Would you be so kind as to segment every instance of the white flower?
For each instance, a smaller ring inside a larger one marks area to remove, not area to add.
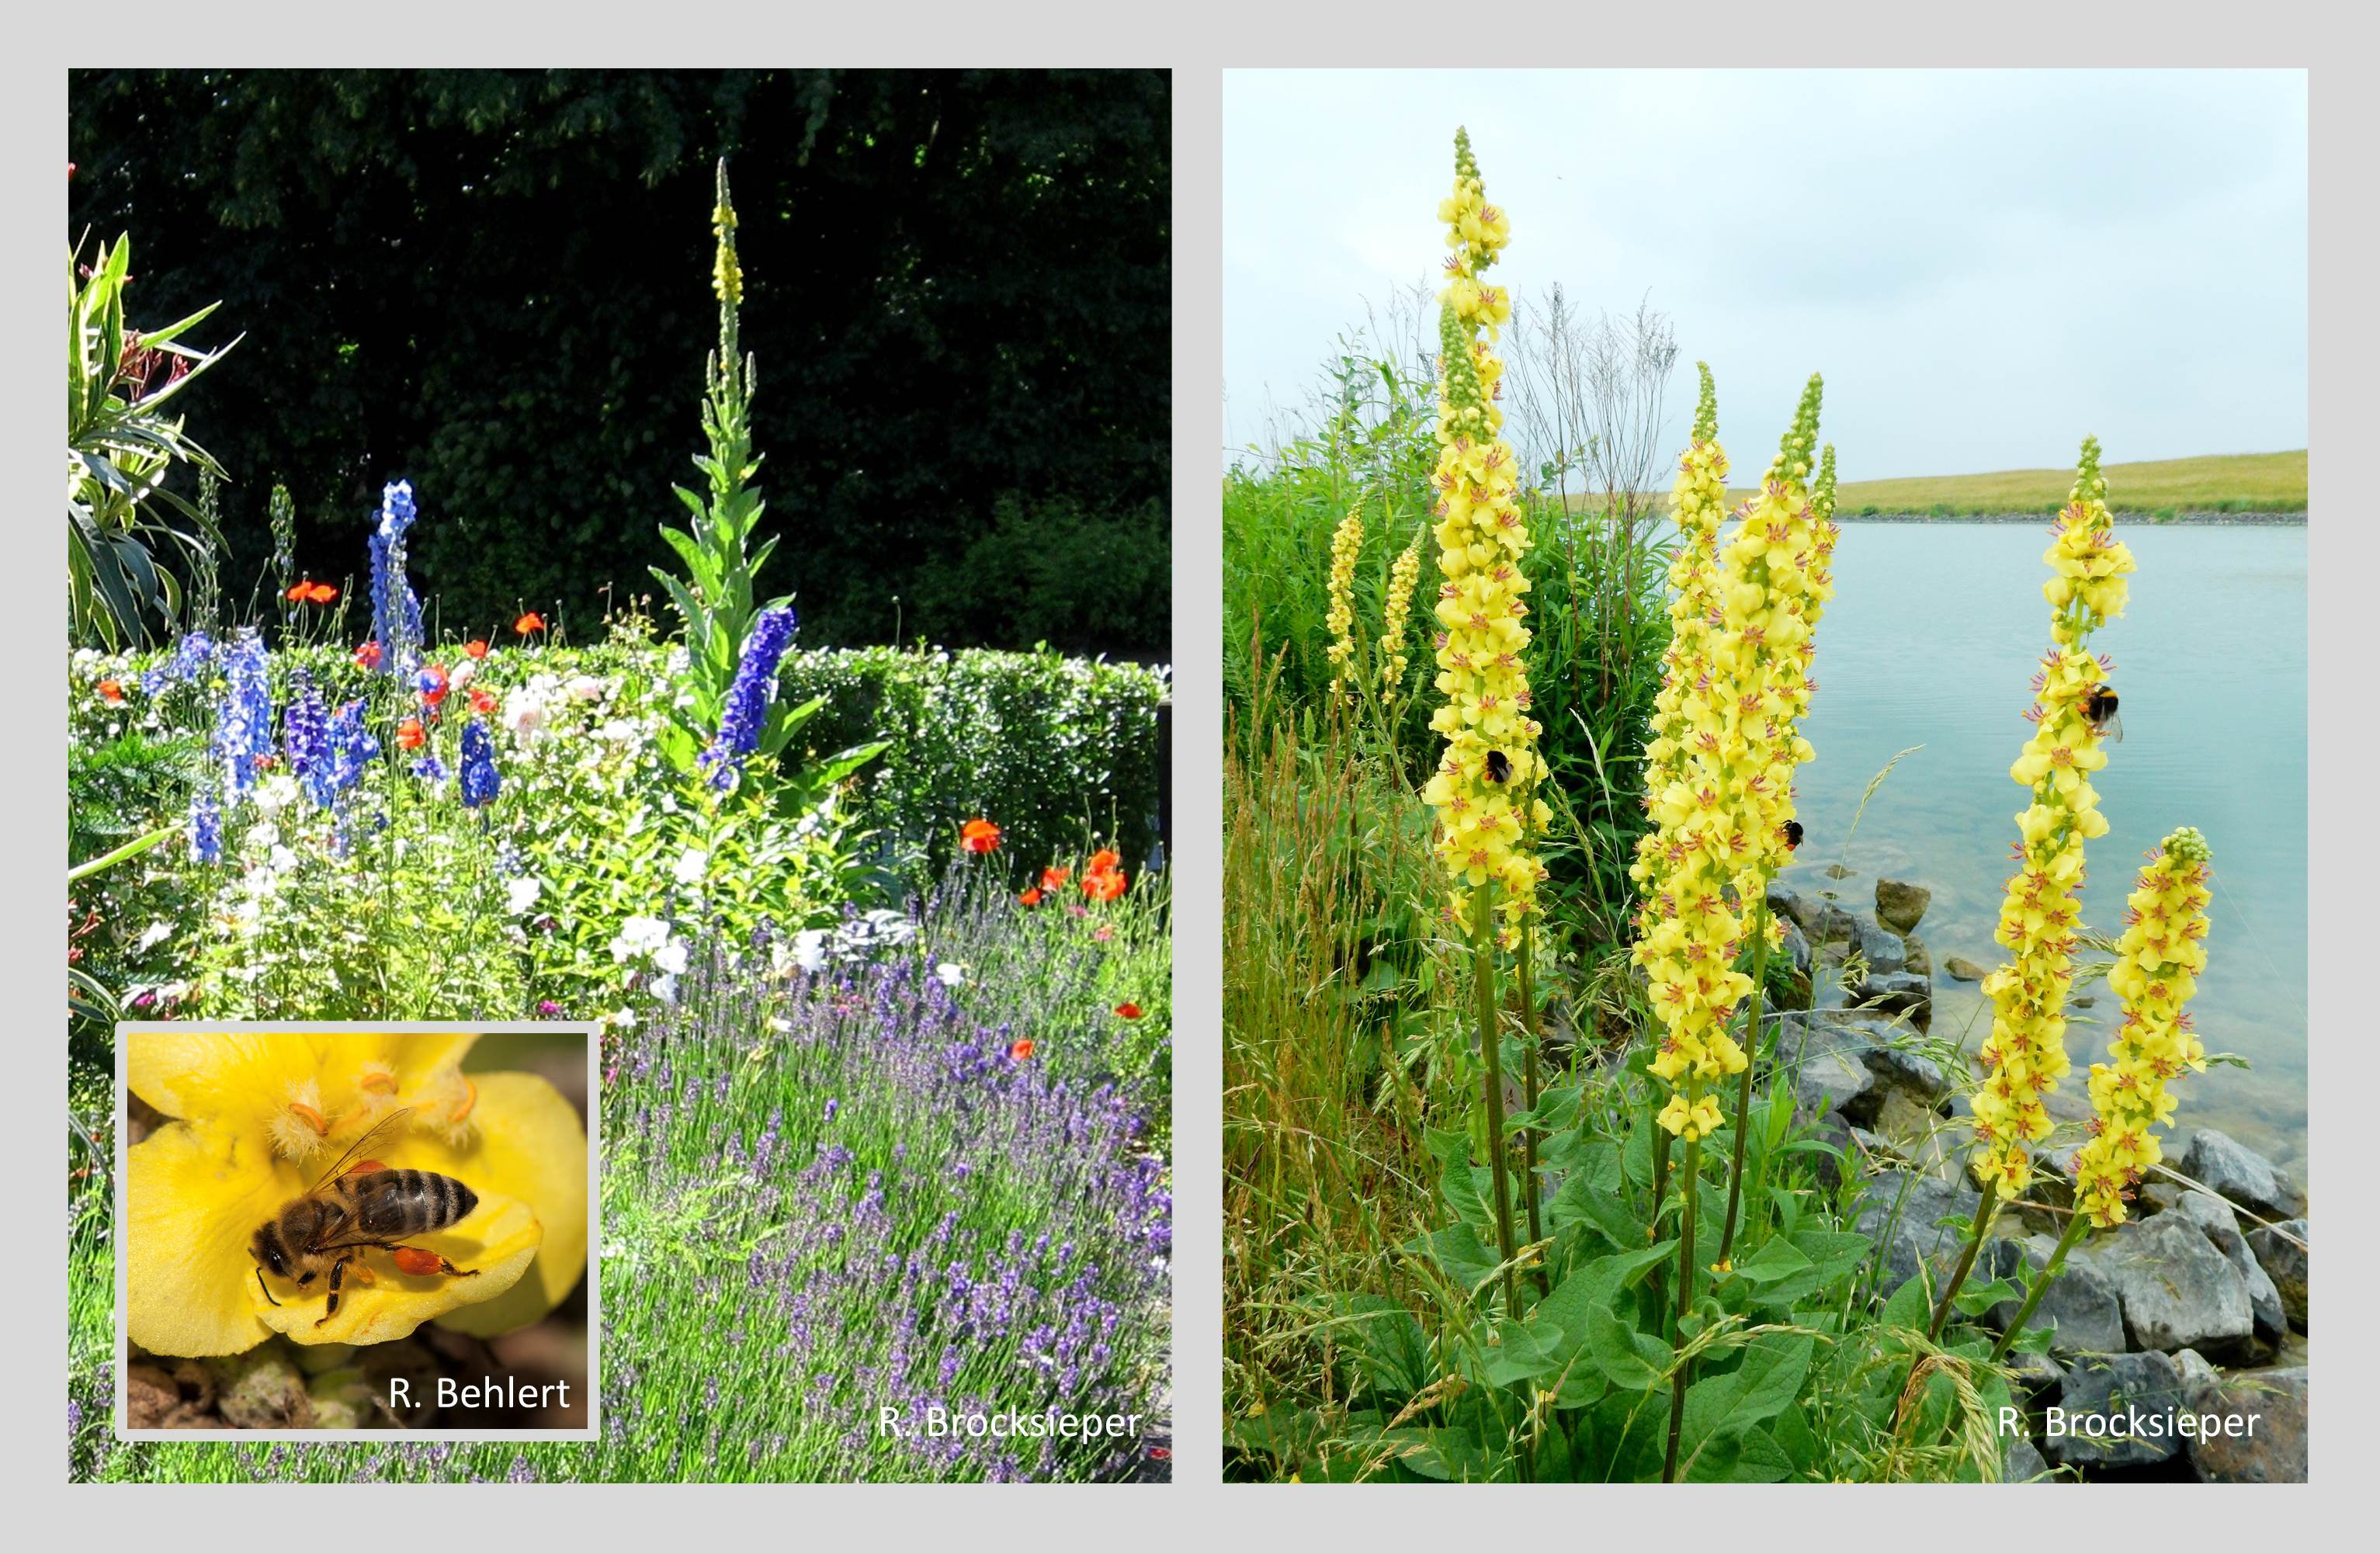
[[[297,855],[285,845],[275,845],[270,852],[269,858],[273,868],[285,872],[294,869],[298,864]]]
[[[967,980],[966,967],[957,963],[943,962],[937,965],[934,969],[934,975],[945,987],[955,988],[965,985]]]
[[[673,1005],[676,1002],[677,986],[677,977],[672,973],[655,978],[650,985],[650,991],[662,1003]]]
[[[794,941],[793,961],[804,972],[813,974],[822,971],[828,964],[828,929],[807,929],[796,934]]]
[[[634,1026],[638,1020],[632,1010],[623,1007],[601,1017],[601,1023],[624,1029]]]
[[[480,672],[482,661],[466,655],[449,673],[448,685],[450,692],[461,691],[468,686]]]
[[[624,746],[635,743],[641,735],[641,729],[634,720],[616,718],[607,721],[596,730],[598,738],[607,743]]]
[[[530,742],[548,722],[548,710],[543,701],[533,695],[525,692],[509,698],[504,705],[502,714],[504,722],[517,741],[525,744]]]
[[[281,834],[275,825],[267,821],[261,822],[249,830],[245,835],[245,845],[248,850],[258,853],[267,853],[281,844]]]
[[[657,951],[669,940],[669,926],[663,919],[632,915],[625,921],[619,933],[611,942],[610,949],[617,963]]]
[[[172,936],[173,929],[169,923],[161,920],[152,924],[141,933],[136,942],[136,952],[145,952]]]
[[[299,788],[294,778],[286,774],[277,774],[267,779],[257,786],[254,795],[258,807],[267,814],[276,813],[295,801],[299,795]]]
[[[686,942],[680,939],[673,939],[654,953],[653,963],[660,970],[673,977],[686,970],[688,960],[688,951]]]
[[[542,882],[538,877],[526,876],[509,881],[506,886],[508,911],[514,915],[525,914],[535,904],[541,892]]]
[[[606,687],[602,681],[591,675],[579,674],[567,681],[564,687],[571,697],[582,701],[594,701],[602,698],[606,693]]]
[[[679,858],[674,867],[674,875],[679,883],[689,886],[699,885],[705,878],[710,859],[708,852],[696,848],[688,848]]]

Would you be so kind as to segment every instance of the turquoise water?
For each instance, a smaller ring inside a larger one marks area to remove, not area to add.
[[[2194,1008],[2207,1050],[2240,1054],[2252,1068],[2216,1067],[2182,1082],[2180,1124],[2214,1124],[2305,1178],[2307,904],[2306,529],[2119,524],[2139,564],[2127,612],[2093,640],[2115,661],[2123,734],[2096,783],[2111,831],[2091,844],[2084,921],[2112,938],[2141,856],[2175,827],[2193,824],[2208,837],[2216,868],[2207,967]],[[1941,969],[1951,953],[1994,967],[2003,956],[1991,936],[2023,793],[2006,774],[2029,730],[2022,718],[2037,658],[2049,645],[2040,556],[2049,539],[2044,524],[1846,524],[1837,554],[1837,593],[1817,632],[1817,698],[1804,728],[1817,757],[1799,776],[1806,841],[1786,880],[1801,890],[1837,889],[1850,904],[1871,909],[1878,873],[1930,886],[1934,900],[1919,928],[1937,965],[1935,1033],[1977,1045],[1989,1025],[1973,984],[1953,983]],[[2102,982],[2070,1032],[2074,1089],[2105,1043],[2115,1004]],[[1894,768],[1844,845],[1866,783],[1899,750],[1923,746]],[[1854,874],[1838,882],[1823,872],[1839,860]]]

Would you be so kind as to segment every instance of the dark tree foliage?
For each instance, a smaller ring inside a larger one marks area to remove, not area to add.
[[[742,333],[759,361],[755,425],[769,529],[786,536],[763,584],[797,592],[808,643],[907,640],[1162,654],[1169,641],[1170,85],[1163,72],[517,71],[78,71],[70,85],[70,233],[137,238],[136,319],[161,322],[222,298],[206,343],[247,334],[191,403],[189,431],[227,467],[225,592],[241,601],[269,568],[265,498],[277,479],[298,498],[300,566],[334,582],[358,572],[382,482],[410,478],[421,502],[413,570],[446,629],[483,631],[528,606],[589,628],[605,600],[653,592],[646,565],[670,561],[655,528],[682,515],[670,485],[696,484],[701,359],[717,336],[709,230],[714,158],[729,158],[747,285]]]

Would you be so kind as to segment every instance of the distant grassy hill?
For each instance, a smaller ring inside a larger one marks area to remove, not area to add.
[[[2192,511],[2247,512],[2301,511],[2307,506],[2307,451],[2222,455],[2104,466],[2111,508],[2123,512]],[[1842,516],[1900,514],[1961,514],[2051,511],[2063,504],[2072,486],[2071,467],[2014,470],[1978,474],[1847,482],[1839,487],[1838,512]],[[1750,492],[1730,492],[1736,500]]]

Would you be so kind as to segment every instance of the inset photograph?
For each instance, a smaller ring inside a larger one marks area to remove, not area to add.
[[[119,1323],[126,1385],[117,1397],[118,1431],[128,1439],[204,1430],[288,1432],[436,1431],[475,1436],[568,1433],[593,1439],[597,1387],[590,1133],[596,1029],[192,1029],[137,1025],[119,1030],[124,1074]]]
[[[2308,1445],[2306,79],[2303,71],[1617,71],[1230,72],[1225,80],[1225,258],[1224,1462],[1234,1480],[1318,1482],[2301,1481]]]

